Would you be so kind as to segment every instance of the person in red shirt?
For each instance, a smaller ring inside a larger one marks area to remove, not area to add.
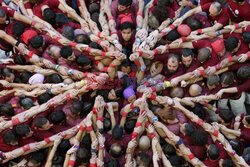
[[[32,124],[32,126],[31,126],[34,132],[34,139],[38,141],[44,140],[46,138],[51,136],[55,134],[55,133],[50,130],[53,125],[50,124],[49,120],[45,117],[39,116],[41,117],[36,117]]]
[[[123,22],[120,27],[120,31],[119,29],[117,36],[118,35],[119,40],[120,44],[123,46],[123,50],[125,47],[128,51],[128,53],[131,53],[132,51],[132,47],[135,40],[135,30],[133,30],[133,24],[131,22],[127,21],[125,22]]]
[[[52,63],[57,64],[56,62],[59,57],[61,56],[60,54],[60,50],[61,50],[59,46],[53,45],[49,45],[43,53],[42,57],[51,61]]]
[[[228,3],[228,9],[227,7],[229,15],[233,22],[238,23],[242,21],[248,21],[250,20],[249,11],[250,5],[248,0],[229,0]]]
[[[225,39],[225,45],[226,51],[230,52],[230,53],[235,55],[238,56],[241,54],[244,54],[248,52],[249,50],[248,46],[244,41],[242,37],[243,36],[235,33],[231,34],[224,34],[223,36]]]
[[[0,136],[1,136],[0,139],[0,150],[4,152],[12,151],[13,150],[18,148],[19,146],[19,141],[17,136],[16,135],[14,130],[8,129],[4,131],[3,131]]]
[[[35,142],[35,141],[32,136],[33,136],[33,132],[29,126],[30,125],[24,124],[20,124],[15,127],[15,131],[18,136],[19,140],[19,145],[21,146],[25,146],[23,145],[29,144]]]
[[[186,72],[186,73],[191,72],[200,67],[200,63],[195,57],[194,59],[194,55],[191,49],[185,48],[183,49],[182,50],[182,55],[181,57],[182,63]]]

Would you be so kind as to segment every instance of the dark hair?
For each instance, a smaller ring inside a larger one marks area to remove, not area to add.
[[[168,143],[164,144],[163,143],[162,148],[163,152],[169,156],[174,155],[175,154],[175,150],[174,146]]]
[[[239,68],[237,72],[237,77],[240,79],[246,79],[250,78],[250,67],[248,66],[243,66]]]
[[[223,159],[222,167],[236,167],[236,166],[232,160],[230,159]]]
[[[242,37],[245,43],[249,44],[250,42],[250,32],[246,32],[242,34]]]
[[[12,32],[15,37],[19,37],[24,33],[25,27],[23,23],[19,22],[15,22],[13,25],[13,27]]]
[[[95,12],[91,14],[91,18],[95,23],[99,23],[99,12]]]
[[[1,114],[7,117],[10,117],[15,115],[15,112],[12,106],[13,105],[11,105],[8,103],[3,103],[5,104],[0,104],[0,110]]]
[[[34,164],[36,164],[40,163],[42,166],[43,162],[45,162],[47,154],[45,154],[43,150],[42,150],[35,152],[31,153],[30,161]]]
[[[80,147],[77,152],[76,154],[76,158],[77,162],[81,163],[85,163],[89,162],[89,161],[91,157],[89,150],[85,149],[87,148],[82,148]]]
[[[216,8],[218,13],[219,12],[222,10],[222,5],[218,2],[213,2],[212,5],[214,5]]]
[[[203,25],[201,21],[200,20],[196,18],[191,16],[191,17],[188,18],[186,24],[187,22],[187,24],[191,29],[193,31],[198,29],[202,29]]]
[[[170,53],[168,57],[168,60],[172,58],[176,59],[177,63],[178,62],[180,61],[180,56],[178,54]]]
[[[5,11],[1,8],[0,9],[0,18],[4,18],[6,15]]]
[[[185,57],[193,56],[193,53],[192,49],[187,48],[183,48],[182,51],[182,56]]]
[[[63,81],[62,77],[58,74],[57,73],[53,73],[55,74],[52,74],[48,76],[47,75],[46,82],[49,83],[62,83]]]
[[[47,9],[44,9],[43,14],[43,18],[44,20],[52,25],[55,24],[56,14],[52,9],[49,8],[45,8]]]
[[[123,127],[121,125],[117,125],[113,128],[112,133],[112,137],[114,140],[118,140],[122,139],[123,133]]]
[[[63,46],[60,51],[60,55],[64,58],[66,59],[70,56],[72,55],[73,51],[69,46]]]
[[[207,81],[208,85],[213,86],[214,85],[218,85],[220,80],[219,76],[216,74],[212,74],[207,77]]]
[[[24,110],[27,110],[34,106],[34,103],[32,99],[28,97],[26,97],[22,95],[21,95],[18,103],[20,103],[18,104],[24,108]]]
[[[173,41],[174,41],[180,37],[180,34],[176,31],[178,30],[171,30],[165,37],[165,39],[172,42]]]
[[[26,82],[27,84],[30,78],[33,74],[31,72],[27,71],[23,71],[20,75],[20,80],[21,82],[26,84]]]
[[[42,128],[42,126],[46,124],[48,120],[46,117],[40,116],[38,117],[36,117],[35,122],[35,126],[38,128]]]
[[[27,65],[27,63],[23,55],[19,54],[13,57],[13,59],[15,64],[23,65]]]
[[[195,105],[194,110],[193,108],[192,112],[197,115],[200,119],[204,120],[206,117],[206,110],[202,107],[204,106],[200,104],[196,104],[198,105]]]
[[[89,59],[83,55],[81,55],[77,57],[76,61],[78,65],[83,67],[87,65],[91,64],[91,63],[90,59]]]
[[[232,111],[228,109],[222,109],[219,111],[219,115],[221,118],[221,120],[222,118],[225,123],[230,123],[234,117],[234,115]]]
[[[94,42],[90,42],[89,45],[89,47],[96,49],[102,50],[102,48],[98,43]]]
[[[117,158],[121,157],[122,153],[122,146],[120,144],[116,143],[114,144],[112,144],[110,148],[110,153],[113,158]]]
[[[65,25],[69,23],[68,17],[63,13],[56,13],[55,19],[55,23],[59,26],[61,26]]]
[[[10,74],[14,74],[13,73],[12,69],[8,68],[4,68],[3,70],[2,68],[2,75],[5,77],[9,77],[12,75]]]
[[[238,38],[234,36],[232,36],[228,37],[225,41],[225,47],[227,51],[231,52],[238,46],[239,40]]]
[[[40,105],[47,102],[48,101],[52,98],[53,98],[53,95],[46,92],[38,96],[37,101],[39,105]]]
[[[205,62],[210,58],[211,52],[208,48],[201,48],[200,50],[199,48],[198,55],[198,60],[200,63],[204,63]]]
[[[80,144],[80,147],[83,147],[89,150],[91,150],[91,139],[90,134],[88,134],[84,136]]]
[[[15,131],[17,135],[21,137],[25,137],[29,134],[31,130],[29,126],[26,124],[19,124],[15,127]]]
[[[131,120],[127,120],[124,126],[124,129],[127,134],[131,134],[133,132],[135,125],[137,121],[138,120],[132,119]]]
[[[123,6],[127,6],[125,7],[132,5],[132,0],[118,0],[118,4]]]
[[[72,114],[75,114],[73,115],[80,113],[81,113],[82,110],[84,105],[82,101],[80,99],[79,101],[75,101],[72,105],[70,109]]]
[[[66,26],[64,27],[62,32],[63,36],[72,41],[74,40],[74,29],[70,26]]]
[[[130,22],[127,21],[125,22],[120,25],[120,29],[121,31],[127,29],[129,29],[130,28],[132,32],[134,25]]]
[[[15,133],[15,131],[10,129],[11,130],[6,130],[8,131],[4,132],[2,138],[3,136],[3,142],[6,144],[10,144],[12,142],[18,142],[18,138]]]
[[[64,161],[64,157],[60,155],[55,155],[52,160],[52,167],[59,167],[63,166]]]
[[[39,35],[34,37],[30,40],[30,42],[31,46],[36,49],[40,48],[43,44],[44,39],[43,38],[43,37]]]
[[[181,157],[177,155],[173,155],[169,157],[169,160],[171,164],[172,165],[176,167],[182,167],[183,161]]]
[[[208,135],[206,134],[207,133],[201,130],[195,130],[195,131],[191,136],[192,139],[194,143],[195,144],[199,146],[205,146],[203,145],[207,144],[208,139]]]
[[[239,141],[236,139],[231,139],[229,142],[229,143],[232,147],[233,150],[235,150],[236,154],[240,155],[241,153],[242,146],[241,145],[240,141]]]
[[[54,110],[56,111],[52,111],[50,115],[50,119],[53,124],[58,125],[64,121],[66,120],[66,115],[63,111],[59,110]]]
[[[85,44],[89,44],[91,41],[87,35],[83,34],[79,34],[75,36],[75,42]]]
[[[184,132],[186,136],[190,136],[194,133],[195,129],[195,128],[192,124],[186,123],[185,125]]]
[[[110,159],[110,161],[104,166],[109,167],[120,167],[120,165],[118,159]]]
[[[58,149],[58,152],[62,153],[60,154],[65,154],[71,147],[71,145],[68,139],[63,139],[58,146],[57,151]]]
[[[93,107],[93,103],[89,102],[83,102],[83,107],[82,112],[81,112],[83,116],[87,116],[87,114],[91,111]]]
[[[102,90],[98,90],[96,94],[102,96],[105,102],[109,101],[108,98],[109,90],[105,89],[100,89]],[[96,95],[94,99],[97,97]]]
[[[146,167],[150,165],[152,158],[147,154],[143,152],[140,153],[136,156],[140,158],[140,164]]]
[[[247,123],[250,124],[250,115],[246,114],[248,115],[244,115],[246,116],[244,117]]]
[[[227,85],[231,85],[234,81],[234,74],[231,72],[227,72],[225,73],[224,73],[221,75],[220,82]]]
[[[220,151],[218,147],[214,144],[210,144],[209,148],[207,152],[210,159],[213,160],[217,160],[218,159],[220,155]]]
[[[97,12],[101,11],[100,10],[100,9],[99,5],[95,3],[91,3],[89,6],[88,10],[90,14]]]
[[[166,8],[167,7],[159,4],[156,6],[155,7],[152,13],[156,18],[159,22],[160,23],[161,23],[167,19],[169,18],[169,10]]]
[[[104,118],[103,125],[104,131],[106,131],[106,132],[110,130],[111,130],[112,124],[111,120],[106,118]]]

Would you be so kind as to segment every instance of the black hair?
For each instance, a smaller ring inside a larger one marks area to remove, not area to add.
[[[14,130],[11,129],[6,131],[3,133],[2,139],[3,137],[3,142],[6,144],[10,144],[12,142],[18,142],[18,137],[16,135]]]
[[[19,54],[13,57],[13,59],[15,64],[22,65],[27,65],[28,64],[25,59],[23,55]]]
[[[232,147],[233,150],[235,150],[236,154],[240,155],[241,153],[242,146],[241,145],[240,141],[239,141],[236,139],[231,139],[229,142],[229,143]]]
[[[134,25],[130,22],[127,21],[125,22],[120,25],[120,29],[121,31],[127,29],[129,29],[130,28],[132,32]]]
[[[53,73],[55,74],[52,74],[48,76],[47,75],[46,82],[49,83],[62,83],[63,81],[62,77],[58,74],[57,73]]]
[[[91,41],[87,35],[83,34],[79,34],[75,36],[75,42],[83,44],[89,44]]]
[[[53,124],[58,125],[64,121],[66,120],[66,115],[63,111],[59,110],[54,110],[56,111],[52,111],[50,115],[50,119]]]
[[[214,144],[211,144],[209,147],[208,152],[207,150],[208,155],[211,160],[217,160],[218,159],[220,155],[220,151],[218,147]]]
[[[206,143],[207,145],[208,137],[207,133],[201,130],[195,130],[195,131],[191,136],[192,139],[195,144],[199,146],[204,146]]]
[[[15,115],[15,112],[12,106],[13,105],[11,105],[8,103],[2,103],[4,104],[0,104],[0,111],[3,116],[10,117]]]
[[[39,151],[31,153],[30,161],[34,164],[36,164],[40,163],[41,165],[45,162],[47,154],[44,154],[46,153],[42,150],[39,150]]]
[[[194,110],[193,108],[192,112],[197,115],[200,119],[204,120],[206,116],[206,110],[202,107],[204,106],[200,104],[196,104],[198,105],[195,105]]]
[[[236,167],[236,166],[232,160],[233,159],[223,159],[222,167]]]
[[[99,12],[95,12],[91,14],[91,18],[95,23],[99,23]]]
[[[110,101],[108,99],[109,90],[105,89],[100,89],[102,90],[98,90],[96,94],[102,96],[105,102],[106,102]],[[94,99],[97,97],[96,95]]]
[[[110,130],[111,130],[112,126],[112,123],[110,119],[104,118],[103,125],[104,131],[106,131],[106,132]]]
[[[114,144],[112,144],[110,148],[110,153],[113,158],[117,158],[121,157],[122,153],[122,146],[120,144],[116,143]]]
[[[173,41],[174,41],[180,37],[180,35],[177,30],[171,30],[165,37],[165,39],[172,42]]]
[[[187,48],[183,48],[182,51],[182,56],[185,57],[193,56],[193,53],[192,49]]]
[[[90,42],[89,45],[89,47],[96,49],[102,50],[102,48],[98,43],[94,42]]]
[[[63,13],[56,13],[55,19],[55,23],[59,26],[61,26],[65,25],[69,23],[68,17]]]
[[[37,101],[39,105],[40,105],[47,102],[48,101],[52,98],[53,98],[53,95],[46,92],[44,93],[42,93],[42,94],[38,96]]]
[[[231,85],[234,81],[234,74],[231,72],[225,72],[227,73],[223,73],[220,78],[220,82],[224,84]]]
[[[30,133],[31,129],[29,126],[30,125],[24,124],[19,124],[15,127],[15,131],[17,135],[21,137],[25,137]]]
[[[44,20],[52,25],[55,23],[56,15],[56,13],[51,9],[50,8],[46,8],[45,10],[44,8],[43,14],[43,18]]]
[[[242,34],[242,37],[245,43],[249,44],[250,42],[250,32],[246,32]]]
[[[194,133],[195,129],[195,127],[191,124],[187,123],[183,126],[185,126],[184,131],[184,132],[186,136],[190,136]]]
[[[109,167],[120,167],[120,165],[118,159],[110,159],[110,161],[104,166]]]
[[[113,128],[112,133],[112,137],[114,140],[118,140],[122,139],[123,133],[123,127],[121,125],[117,125]]]
[[[89,6],[88,10],[90,14],[97,12],[101,11],[100,10],[100,9],[99,5],[95,3],[91,3]]]
[[[27,97],[26,97],[23,95],[21,95],[18,103],[19,103],[20,106],[24,108],[24,110],[28,110],[32,107],[34,106],[34,102],[31,98]]]
[[[176,167],[182,167],[183,161],[181,157],[177,155],[173,155],[169,157],[169,160],[171,164],[172,165]]]
[[[43,38],[43,37],[39,35],[34,37],[30,40],[30,42],[31,46],[36,49],[40,48],[43,44],[44,39]]]
[[[81,113],[83,116],[87,116],[87,114],[91,111],[93,107],[93,103],[89,102],[83,102],[83,108]]]
[[[199,48],[198,55],[198,60],[200,63],[204,63],[205,62],[210,58],[211,52],[208,48],[201,48],[200,50]]]
[[[81,139],[80,147],[86,148],[87,150],[91,150],[91,139],[90,134],[88,134],[84,136],[82,140]]]
[[[220,80],[219,76],[216,74],[212,74],[207,77],[207,81],[208,85],[213,86],[214,85],[218,85]]]
[[[20,80],[21,82],[26,84],[26,82],[27,84],[30,78],[33,74],[31,72],[27,71],[23,71],[20,75]]]
[[[80,147],[77,152],[76,154],[76,158],[77,162],[81,163],[85,163],[89,162],[89,161],[91,157],[89,150],[85,149],[87,148],[82,148]]]
[[[62,32],[63,36],[72,41],[74,40],[74,29],[70,26],[66,26],[64,27]]]
[[[244,117],[247,123],[250,124],[250,115],[245,115],[245,117]]]
[[[225,123],[230,123],[234,117],[234,115],[232,111],[228,109],[222,109],[219,111],[219,115],[221,118],[221,120],[222,118]]]
[[[75,114],[73,115],[80,113],[81,113],[82,110],[84,105],[82,101],[80,99],[79,101],[75,101],[72,105],[70,109],[72,114]]]
[[[6,15],[5,11],[1,8],[0,9],[0,18],[4,18]]]
[[[155,7],[152,13],[156,18],[159,22],[160,23],[161,23],[167,19],[169,18],[169,10],[166,8],[167,7],[159,4],[156,6]]]
[[[234,36],[232,36],[228,37],[225,41],[225,45],[226,51],[232,52],[235,48],[237,48],[239,41],[239,39],[238,38]]]
[[[85,55],[81,55],[77,57],[76,61],[79,66],[83,67],[87,65],[91,64],[91,63],[90,59],[84,56]]]
[[[3,70],[2,68],[2,75],[5,77],[10,77],[12,73],[13,74],[14,74],[12,69],[8,68],[4,68]]]
[[[143,152],[140,153],[136,156],[140,158],[140,164],[146,167],[150,165],[152,158],[147,154]]]
[[[135,125],[137,121],[138,120],[132,119],[131,120],[127,120],[124,126],[124,129],[127,134],[131,134],[133,132]]]
[[[186,24],[187,22],[187,24],[191,29],[193,31],[198,29],[202,29],[203,25],[201,21],[200,20],[196,18],[191,16],[191,17],[188,18]]]
[[[175,150],[174,146],[168,143],[167,143],[163,145],[162,144],[162,148],[163,152],[169,156],[174,155],[175,154]]]
[[[132,5],[132,0],[118,0],[118,4],[123,6],[127,6],[125,7]]]
[[[60,53],[61,56],[66,59],[70,56],[72,55],[73,51],[69,46],[65,46],[61,48]]]
[[[55,155],[52,160],[52,167],[62,167],[64,163],[64,157],[60,155]]]
[[[237,71],[237,77],[240,79],[246,79],[250,78],[250,67],[248,66],[244,66],[240,67]]]
[[[13,25],[13,27],[12,32],[15,37],[19,37],[23,34],[25,29],[25,25],[23,23],[19,22],[15,22]]]
[[[121,88],[114,88],[114,91],[118,99],[120,96],[120,99],[123,95],[123,89]]]
[[[59,152],[62,154],[66,154],[67,151],[72,147],[68,139],[63,139],[58,146],[57,151],[58,149],[58,153]]]
[[[35,122],[35,126],[38,128],[42,128],[42,126],[46,124],[48,120],[46,117],[40,116],[38,117],[36,117]]]

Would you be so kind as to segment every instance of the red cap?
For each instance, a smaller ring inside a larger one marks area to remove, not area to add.
[[[177,29],[178,33],[182,36],[186,36],[190,35],[191,31],[191,29],[188,25],[184,24],[180,25],[179,25]]]
[[[119,16],[121,24],[125,23],[123,22],[128,22],[133,23],[132,16],[131,12],[130,14],[126,15],[124,14],[120,14]]]
[[[32,30],[28,30],[24,32],[21,36],[21,40],[26,44],[28,44],[30,40],[34,37],[38,35],[36,31]]]
[[[224,40],[222,39],[218,40],[217,40],[211,44],[213,49],[216,53],[219,53],[223,51],[225,47],[224,42]]]

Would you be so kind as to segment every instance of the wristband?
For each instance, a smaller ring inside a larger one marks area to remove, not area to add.
[[[136,61],[134,62],[136,66],[140,65],[140,62],[138,61]]]
[[[55,70],[57,70],[59,66],[58,64],[55,66]]]
[[[13,127],[14,126],[18,124],[20,124],[20,120],[17,118],[11,120],[12,122]]]
[[[230,155],[234,156],[236,153],[234,149],[231,153],[230,151]]]
[[[97,120],[98,122],[98,120],[102,122],[103,122],[104,118],[103,120],[103,117],[98,117]]]
[[[220,70],[221,68],[220,64],[218,64],[214,66],[216,70]]]
[[[174,29],[177,27],[174,25],[170,25],[169,28],[173,30]]]
[[[149,98],[149,100],[155,100],[156,99],[156,95],[152,94],[151,95]]]
[[[97,149],[91,149],[91,153],[94,154],[92,153],[97,153]]]
[[[185,42],[187,40],[186,37],[181,37],[182,42]]]
[[[229,56],[228,59],[229,62],[233,62],[233,60],[232,56]]]
[[[93,34],[93,33],[91,31],[86,34],[89,36]]]
[[[170,50],[171,49],[169,45],[167,45],[167,49]]]
[[[208,105],[208,103],[206,101],[203,105],[205,106],[203,107],[207,107]]]
[[[81,81],[82,86],[86,85],[85,84],[84,80],[81,80]]]
[[[114,19],[113,16],[109,16],[108,19],[109,22],[111,19]]]
[[[74,42],[70,42],[70,46],[73,47],[74,47],[78,44]]]
[[[98,34],[99,39],[100,38],[101,32],[99,30]]]
[[[67,95],[66,93],[66,98],[68,101],[71,100],[71,97],[69,92]]]
[[[99,147],[100,150],[104,149],[104,144],[100,144]]]
[[[238,29],[242,26],[239,24],[234,24],[235,28]]]
[[[122,117],[127,117],[128,113],[124,112],[123,111]]]
[[[114,45],[119,44],[119,41],[115,39],[114,42],[113,40]]]
[[[153,50],[153,51],[155,55],[159,54],[158,50],[156,49]]]
[[[167,34],[165,32],[161,32],[162,36],[165,36]]]
[[[198,34],[202,34],[202,29],[198,29],[196,30]]]
[[[81,132],[85,131],[86,128],[85,127],[81,125],[79,129]]]
[[[92,126],[87,126],[87,129],[90,133],[93,129]]]
[[[108,67],[104,67],[103,70],[103,71],[107,73],[107,71]]]
[[[99,46],[102,41],[102,39],[100,39],[96,42],[99,44]]]
[[[74,166],[75,165],[75,161],[74,160],[70,160],[68,164],[70,166]]]
[[[183,140],[180,138],[177,142],[176,144],[179,146],[179,145],[183,144]]]
[[[97,108],[95,107],[93,107],[92,111],[95,116],[97,113]]]
[[[145,71],[146,70],[146,66],[141,66],[140,69],[141,71]]]
[[[17,48],[20,43],[18,40],[15,44],[15,45]]]
[[[92,47],[86,47],[84,50],[88,52],[90,52],[91,48]]]
[[[46,138],[43,140],[47,143],[50,143],[51,142],[49,137],[47,138]]]
[[[158,121],[158,117],[156,116],[155,115],[152,119],[152,121],[153,123],[157,121]]]
[[[109,67],[114,68],[116,67],[111,63],[110,62]]]
[[[168,81],[164,81],[164,82],[166,85],[166,87],[170,87],[171,85],[172,84]]]
[[[156,87],[151,87],[151,90],[154,92],[156,92]]]
[[[101,52],[101,56],[106,57],[106,52]]]
[[[250,58],[250,52],[247,53],[248,58]]]
[[[150,124],[148,121],[147,121],[145,124],[145,126],[147,129]]]
[[[142,28],[137,26],[136,28],[136,32],[140,31],[141,29]]]
[[[143,52],[144,51],[135,51],[139,53],[139,56],[142,56]]]
[[[56,37],[55,40],[58,42],[61,38],[60,37]]]
[[[193,5],[191,1],[188,2],[188,7],[192,7],[192,5]]]
[[[135,103],[131,103],[130,105],[130,109],[134,109],[134,105],[133,104]]]
[[[143,17],[143,12],[142,11],[138,11],[137,13],[137,17],[139,15]]]
[[[64,132],[60,132],[60,136],[63,138],[66,138],[67,134]]]
[[[212,134],[217,137],[218,135],[218,131],[214,130]]]
[[[149,133],[150,138],[152,139],[156,136],[154,132],[150,132],[152,133]]]
[[[34,27],[37,22],[36,21],[32,21],[31,26]]]
[[[218,31],[216,31],[217,36],[221,35],[222,34],[220,30]]]
[[[51,91],[51,89],[47,89],[46,92],[46,93],[51,94],[52,94]]]
[[[28,57],[30,58],[35,54],[31,51],[28,52]]]
[[[206,77],[204,70],[199,70],[201,75],[204,77]]]
[[[1,152],[0,154],[0,158],[3,160],[6,160],[7,159],[5,154],[3,153],[5,152]]]
[[[88,73],[89,72],[85,72],[84,75],[85,79],[87,77]]]
[[[132,135],[132,140],[135,139],[137,139],[138,134],[135,132],[133,132]]]
[[[191,153],[192,154],[188,155],[188,156],[191,161],[194,157],[195,156]]]
[[[22,147],[22,148],[25,153],[27,151],[30,150],[30,146],[31,145],[27,144]]]
[[[138,127],[142,126],[142,123],[136,122],[136,126],[134,127]]]
[[[117,31],[115,30],[111,30],[111,36],[113,34],[117,34]]]
[[[54,100],[50,100],[49,103],[49,107],[54,107]]]
[[[201,126],[203,124],[203,120],[199,118],[197,122],[197,124]]]

